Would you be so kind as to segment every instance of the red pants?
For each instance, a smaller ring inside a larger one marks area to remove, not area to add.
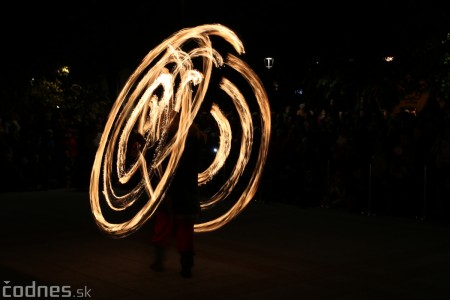
[[[174,238],[176,250],[179,252],[194,252],[194,221],[192,218],[173,214],[162,209],[159,209],[154,216],[154,231],[151,239],[151,243],[156,246],[167,247],[171,244],[172,238]]]

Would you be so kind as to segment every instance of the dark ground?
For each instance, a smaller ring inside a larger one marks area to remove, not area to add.
[[[450,300],[450,225],[430,221],[420,222],[411,219],[376,216],[369,217],[342,209],[302,208],[270,201],[252,203],[233,221],[217,231],[198,234],[196,242],[197,252],[193,278],[184,279],[179,276],[177,253],[169,252],[167,272],[155,273],[148,269],[153,254],[148,243],[149,224],[127,238],[113,239],[99,232],[90,215],[89,197],[86,191],[52,190],[50,191],[0,194],[2,235],[0,253],[0,274],[2,285],[25,286],[30,284],[68,286],[72,289],[90,290],[90,299],[130,300],[149,299],[289,299],[318,300],[322,299],[431,300]]]

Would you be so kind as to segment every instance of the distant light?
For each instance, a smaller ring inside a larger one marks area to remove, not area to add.
[[[265,59],[264,57],[265,66],[267,69],[271,69],[273,67],[274,63],[274,58],[272,57],[266,57]]]
[[[276,81],[273,81],[273,86],[275,91],[278,91],[279,87],[279,85],[278,81],[274,80]]]
[[[64,67],[60,67],[57,71],[57,73],[61,76],[68,76],[70,72],[70,70],[68,66],[62,66]]]
[[[388,62],[392,62],[394,59],[394,57],[392,56],[387,56],[383,58],[384,60],[384,61]]]
[[[303,95],[303,89],[296,89],[294,92],[294,94],[299,95]]]

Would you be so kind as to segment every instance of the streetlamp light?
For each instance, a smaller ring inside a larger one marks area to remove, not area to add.
[[[272,57],[267,57],[265,58],[264,59],[265,66],[267,69],[271,69],[273,67],[274,63],[274,58]]]

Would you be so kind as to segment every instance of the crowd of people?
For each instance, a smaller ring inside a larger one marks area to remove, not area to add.
[[[305,207],[319,206],[326,207],[344,207],[353,211],[371,214],[390,214],[410,217],[450,219],[450,109],[444,100],[430,98],[425,107],[418,111],[404,109],[397,113],[381,109],[376,104],[369,101],[350,110],[342,110],[330,103],[325,107],[309,107],[308,103],[289,104],[279,111],[272,111],[272,126],[269,152],[257,200],[277,201]],[[86,116],[66,116],[56,111],[44,114],[30,111],[26,115],[16,112],[0,115],[0,157],[2,169],[0,184],[0,192],[28,191],[61,188],[88,188],[93,160],[104,124],[106,115],[98,111]]]
[[[104,124],[104,116],[95,110],[87,116],[69,115],[58,110],[48,111],[31,110],[23,112],[14,112],[0,116],[0,158],[2,169],[0,181],[0,192],[29,191],[68,188],[83,188],[88,186],[93,159]]]
[[[350,111],[343,111],[333,105],[332,100],[327,108],[311,109],[303,103],[298,106],[287,106],[283,112],[275,114],[270,154],[264,187],[266,197],[303,206],[344,207],[356,212],[371,214],[386,214],[424,219],[431,217],[443,220],[450,220],[450,122],[450,111],[448,105],[441,99],[429,99],[426,106],[419,112],[413,109],[403,108],[397,112],[380,109],[375,101],[365,101]]]

